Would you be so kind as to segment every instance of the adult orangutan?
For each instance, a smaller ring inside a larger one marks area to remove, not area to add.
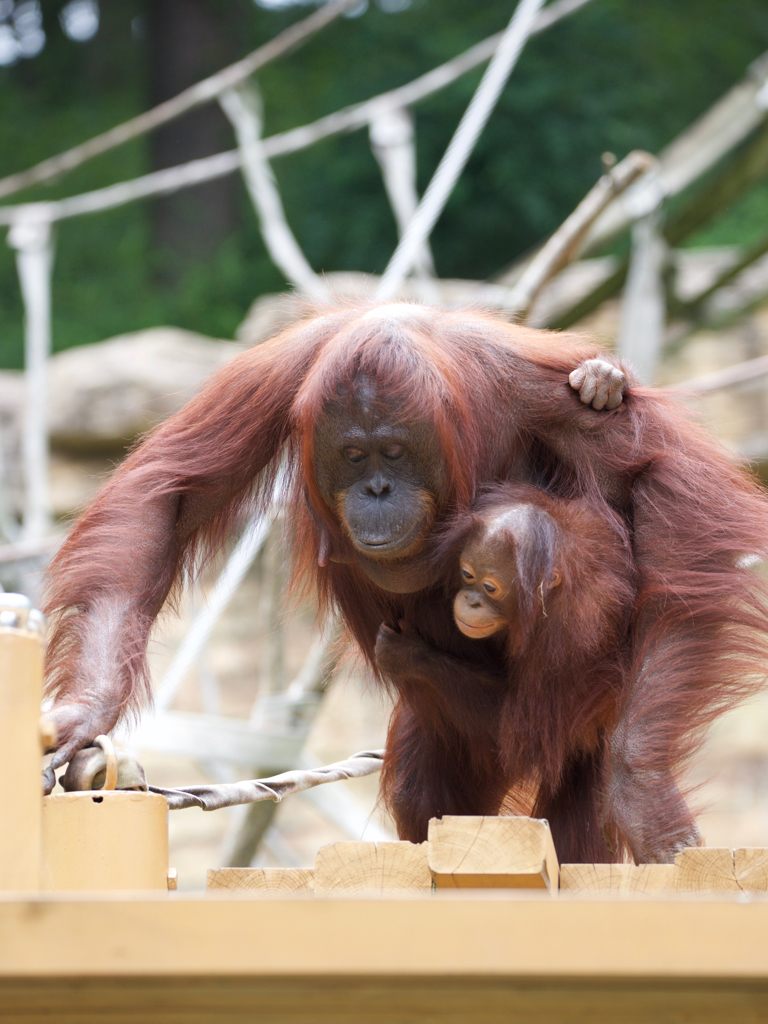
[[[519,808],[548,819],[561,861],[610,862],[619,851],[606,848],[600,821],[605,753],[621,710],[629,669],[628,634],[636,596],[630,538],[620,518],[595,509],[584,499],[557,499],[528,484],[506,482],[487,489],[469,510],[458,512],[435,548],[436,563],[444,569],[447,595],[453,598],[453,618],[460,633],[485,647],[485,664],[461,659],[434,647],[405,622],[400,632],[382,624],[376,646],[377,664],[411,715],[414,729],[468,734],[488,759],[487,773],[501,780]],[[419,804],[408,800],[400,816],[402,829],[410,835],[423,836],[429,796]],[[383,788],[391,805],[399,807],[402,778],[387,768]]]
[[[499,670],[502,659],[457,630],[432,557],[434,542],[448,516],[471,505],[480,486],[504,480],[526,480],[561,498],[580,497],[596,508],[620,516],[630,532],[639,579],[632,625],[623,641],[631,648],[630,682],[606,757],[603,822],[614,844],[625,843],[637,861],[665,861],[699,836],[672,774],[711,718],[753,689],[767,650],[764,588],[742,556],[768,554],[768,515],[762,491],[715,442],[691,424],[670,396],[634,386],[620,406],[621,373],[594,361],[596,350],[575,340],[513,326],[492,315],[400,304],[377,307],[358,303],[318,312],[226,365],[186,407],[151,434],[121,466],[76,525],[49,571],[46,609],[53,622],[47,678],[61,743],[53,761],[61,764],[148,696],[145,650],[149,630],[162,605],[201,560],[222,547],[245,513],[267,502],[279,466],[287,466],[298,575],[316,586],[322,608],[336,607],[370,665],[381,623],[405,625],[442,652]],[[416,727],[410,708],[399,704],[390,731],[386,771],[398,795],[393,807],[401,835],[416,838],[409,823],[445,813],[495,813],[507,785],[470,718],[460,728]]]

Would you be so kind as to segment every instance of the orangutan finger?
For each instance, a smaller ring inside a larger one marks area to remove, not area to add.
[[[597,390],[597,380],[595,375],[592,371],[585,370],[586,376],[585,381],[579,392],[580,400],[582,403],[591,405]]]

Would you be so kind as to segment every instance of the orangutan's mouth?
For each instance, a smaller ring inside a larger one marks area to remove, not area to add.
[[[494,620],[481,626],[470,625],[456,616],[456,623],[461,632],[465,635],[471,638],[483,638],[489,636],[498,631],[504,620]]]

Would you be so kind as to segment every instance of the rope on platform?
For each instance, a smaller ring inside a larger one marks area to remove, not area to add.
[[[171,810],[182,809],[196,806],[208,811],[231,806],[271,800],[279,803],[286,796],[301,792],[326,783],[365,776],[380,770],[383,766],[384,750],[358,752],[345,760],[318,768],[290,771],[268,778],[221,784],[199,785],[176,789],[168,789],[150,786],[148,791],[165,797]]]

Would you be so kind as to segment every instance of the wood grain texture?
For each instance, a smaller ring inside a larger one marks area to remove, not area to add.
[[[654,897],[663,892],[675,890],[676,865],[587,864],[562,864],[560,868],[560,890],[572,893],[613,893],[623,898],[630,897]]]
[[[417,1021],[421,1024],[522,1024],[680,1024],[687,1021],[697,1024],[763,1024],[768,1018],[768,985],[749,983],[626,981],[616,985],[596,978],[587,982],[464,978],[308,979],[218,978],[203,976],[171,979],[86,979],[0,982],[0,1019],[35,1024],[248,1024],[388,1024]]]
[[[757,892],[768,893],[768,849],[762,848],[738,848],[733,851],[735,877],[740,889],[746,892]]]
[[[673,895],[657,901],[552,899],[546,892],[446,890],[401,898],[362,897],[346,894],[344,899],[238,899],[226,894],[126,897],[94,896],[0,899],[0,979],[164,978],[169,981],[199,977],[282,979],[313,978],[336,986],[340,979],[450,979],[458,975],[500,981],[547,979],[555,981],[603,979],[622,986],[632,979],[654,979],[660,983],[748,981],[768,983],[768,900],[694,899]]]
[[[677,891],[720,892],[740,892],[740,886],[736,879],[733,852],[729,849],[700,847],[685,849],[675,857],[676,872],[675,887]]]
[[[432,879],[427,860],[427,843],[415,844],[407,842],[340,842],[323,847],[318,851],[315,867],[315,895],[326,896],[344,892],[398,893],[406,891],[429,892],[432,887]]]
[[[545,888],[557,892],[559,868],[550,830],[546,820],[523,817],[447,816],[429,821],[428,860],[437,888]]]
[[[314,889],[314,869],[288,868],[222,868],[207,870],[206,890],[210,891],[215,890],[255,894],[286,894],[296,892],[311,893]]]

